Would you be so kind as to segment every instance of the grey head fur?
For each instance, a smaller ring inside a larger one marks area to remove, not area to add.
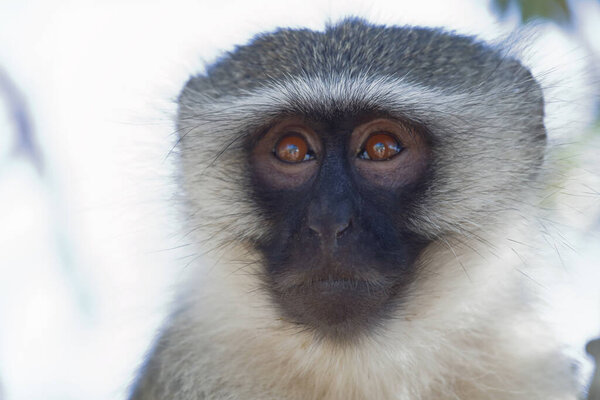
[[[483,87],[493,90],[512,82],[533,103],[531,111],[538,113],[542,96],[541,91],[528,70],[517,61],[473,37],[461,36],[434,29],[415,27],[391,27],[371,25],[360,19],[349,19],[338,24],[330,26],[323,32],[317,32],[306,29],[299,30],[283,29],[257,36],[249,44],[238,47],[208,68],[206,75],[193,78],[188,82],[188,89],[216,97],[238,95],[245,91],[265,86],[294,77],[306,77],[338,75],[354,78],[364,75],[394,77],[428,87],[443,89],[453,92],[468,91]],[[181,100],[185,102],[186,94],[185,89]]]

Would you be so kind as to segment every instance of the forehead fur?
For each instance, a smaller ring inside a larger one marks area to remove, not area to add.
[[[347,19],[320,32],[306,29],[280,29],[274,32],[259,35],[246,45],[239,46],[208,67],[205,79],[193,79],[190,83],[192,88],[206,93],[213,97],[237,94],[241,91],[267,85],[296,76],[313,76],[344,75],[352,78],[360,75],[397,77],[425,86],[452,89],[483,87],[493,88],[508,81],[519,82],[540,98],[541,94],[538,86],[527,69],[500,49],[481,42],[472,37],[462,36],[431,28],[383,26],[372,25],[360,19]]]

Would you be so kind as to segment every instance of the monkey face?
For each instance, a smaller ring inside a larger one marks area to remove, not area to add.
[[[541,88],[522,64],[470,39],[419,29],[376,30],[357,21],[320,33],[303,30],[285,30],[261,37],[222,58],[201,75],[191,78],[179,97],[178,123],[182,186],[188,208],[186,216],[202,250],[232,251],[251,272],[240,279],[252,289],[262,284],[283,319],[330,337],[349,338],[381,325],[386,317],[397,318],[400,311],[418,308],[420,300],[432,298],[431,288],[422,289],[428,281],[434,289],[461,290],[450,281],[443,282],[443,268],[459,280],[463,278],[461,253],[478,255],[471,244],[484,245],[535,196],[535,186],[545,152],[544,106]],[[469,55],[467,64],[464,57],[424,57],[428,54],[446,54],[448,49]],[[274,57],[254,57],[272,53]]]
[[[386,117],[360,116],[318,120],[295,117],[284,118],[261,132],[250,145],[250,159],[256,200],[266,218],[270,220],[271,232],[258,245],[267,261],[265,283],[284,315],[293,321],[313,328],[320,334],[346,339],[367,328],[375,328],[401,298],[404,290],[414,275],[416,257],[428,241],[410,230],[406,221],[427,184],[430,147],[424,130],[407,123]]]

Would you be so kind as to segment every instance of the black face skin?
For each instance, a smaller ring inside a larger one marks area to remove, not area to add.
[[[380,325],[398,305],[407,286],[415,276],[415,260],[427,243],[425,239],[410,231],[405,222],[413,206],[423,194],[428,175],[426,167],[408,182],[391,186],[368,180],[356,167],[356,150],[350,148],[352,131],[368,117],[354,118],[345,117],[336,120],[304,121],[313,131],[320,142],[320,148],[309,167],[314,171],[301,183],[285,187],[271,184],[268,172],[261,172],[258,162],[251,160],[256,200],[273,227],[270,237],[258,245],[268,263],[265,278],[266,285],[284,316],[294,322],[313,329],[318,335],[341,341],[351,339]],[[362,161],[365,166],[389,161]]]

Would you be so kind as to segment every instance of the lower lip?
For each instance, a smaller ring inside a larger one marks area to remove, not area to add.
[[[355,280],[349,279],[323,279],[325,280],[308,281],[297,283],[286,288],[281,288],[282,292],[289,292],[298,294],[317,295],[338,295],[361,296],[369,297],[373,295],[376,296],[386,292],[390,287],[382,282],[378,281]]]
[[[314,281],[296,285],[288,289],[287,292],[302,296],[306,296],[312,302],[324,301],[325,302],[334,299],[340,300],[345,299],[349,302],[355,301],[359,299],[366,301],[370,301],[377,298],[385,297],[389,287],[376,282],[372,282],[361,280],[333,279],[328,280]]]
[[[329,291],[327,290],[338,291],[344,291],[348,290],[352,291],[365,289],[370,285],[365,281],[343,280],[324,280],[314,282],[309,286],[313,286],[315,289],[320,290]]]
[[[351,337],[363,329],[369,327],[369,322],[383,316],[384,308],[392,295],[390,287],[372,281],[340,279],[325,279],[327,280],[312,281],[295,285],[279,293],[283,308],[295,322],[313,327],[322,334],[340,339],[346,337]]]

